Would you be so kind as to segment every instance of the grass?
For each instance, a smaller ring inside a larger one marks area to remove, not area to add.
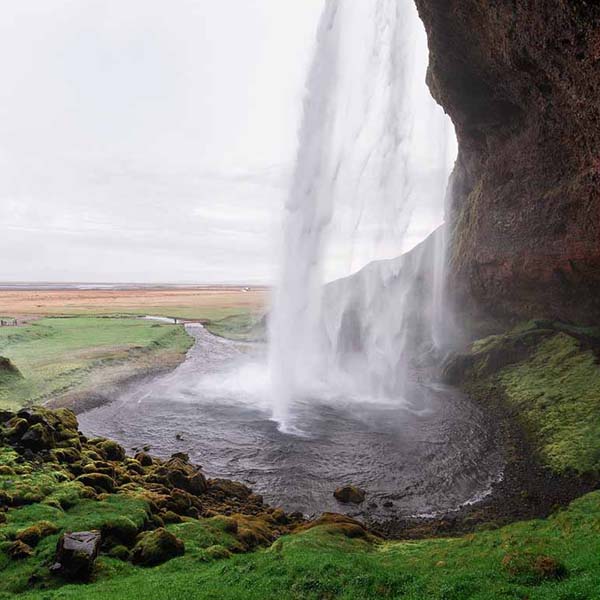
[[[207,330],[216,335],[235,340],[242,340],[246,341],[255,340],[263,340],[266,334],[264,323],[259,315],[250,312],[234,315],[215,320],[210,320],[205,326]]]
[[[18,597],[42,600],[116,599],[247,600],[316,600],[331,599],[350,600],[383,598],[411,600],[592,600],[600,597],[600,493],[596,492],[579,499],[550,518],[513,524],[493,531],[484,531],[459,538],[373,543],[367,539],[347,537],[334,525],[323,525],[281,538],[268,549],[233,556],[227,551],[235,545],[235,539],[225,531],[219,518],[193,520],[167,527],[185,542],[186,554],[156,567],[142,568],[104,554],[100,556],[95,582],[84,586],[65,583],[48,576],[43,562],[50,562],[59,532],[44,538],[38,546],[34,557],[18,561],[0,558],[0,598]],[[102,528],[106,523],[122,517],[143,520],[147,512],[142,501],[125,495],[110,495],[99,501],[80,499],[62,509],[42,504],[11,510],[4,534],[14,533],[27,524],[47,520],[61,529]]]
[[[384,542],[355,534],[332,522],[280,538],[267,549],[244,554],[231,554],[238,544],[222,517],[186,520],[166,527],[185,543],[186,554],[156,567],[144,568],[110,556],[107,549],[100,554],[95,580],[89,584],[71,584],[47,573],[61,531],[95,529],[116,533],[139,530],[149,517],[148,503],[134,492],[101,495],[94,500],[84,497],[84,488],[44,466],[37,468],[17,462],[13,450],[0,449],[0,464],[16,473],[0,475],[0,490],[14,490],[14,480],[20,481],[19,495],[35,497],[37,502],[10,509],[6,523],[0,527],[0,597],[43,600],[116,599],[281,600],[351,600],[381,598],[412,600],[591,600],[600,598],[600,491],[588,494],[547,519],[528,521],[456,538]],[[49,530],[35,548],[35,556],[13,561],[2,551],[19,531],[36,524]]]
[[[73,318],[45,318],[17,328],[12,327],[0,328],[0,355],[9,359],[22,376],[0,374],[0,407],[13,408],[26,404],[38,403],[64,394],[87,385],[97,384],[121,375],[125,364],[131,373],[162,364],[175,364],[182,358],[192,342],[182,327],[130,318],[77,317]]]
[[[470,371],[467,375],[466,390],[481,398],[503,398],[508,406],[529,433],[541,461],[556,472],[561,473],[566,471],[585,472],[600,471],[600,366],[591,346],[598,342],[598,330],[575,328],[560,324],[531,322],[503,335],[490,337],[475,343],[472,350]]]

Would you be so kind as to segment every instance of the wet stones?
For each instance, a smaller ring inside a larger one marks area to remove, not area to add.
[[[90,531],[67,533],[61,536],[57,544],[56,557],[56,563],[51,567],[51,571],[68,578],[84,581],[89,580],[93,572],[94,564],[99,552],[101,541],[101,535],[99,531]]]
[[[352,485],[345,485],[336,489],[333,494],[336,499],[337,500],[342,503],[348,503],[359,504],[364,501],[366,496],[366,492],[362,489]]]
[[[139,452],[137,453],[136,453],[134,458],[139,462],[142,467],[148,467],[153,465],[153,460],[151,456],[147,453],[145,452]]]

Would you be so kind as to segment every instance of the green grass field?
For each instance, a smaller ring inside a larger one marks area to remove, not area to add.
[[[73,392],[79,388],[112,381],[126,375],[162,366],[174,365],[182,359],[192,342],[183,327],[131,318],[73,317],[69,318],[45,318],[20,327],[10,327],[0,328],[0,356],[8,358],[21,375],[10,372],[0,373],[0,407],[10,408],[43,401]]]
[[[105,494],[92,501],[83,495],[83,488],[47,468],[29,470],[15,462],[16,454],[5,448],[0,454],[0,463],[6,472],[0,475],[0,488],[37,502],[9,510],[7,523],[0,529],[0,549],[22,529],[35,524],[49,531],[36,546],[33,557],[13,561],[0,551],[0,598],[22,597],[42,600],[119,599],[301,600],[393,598],[407,600],[592,600],[600,598],[600,492],[590,493],[547,519],[522,522],[457,538],[383,542],[336,524],[326,524],[281,538],[268,548],[244,554],[231,554],[237,539],[225,529],[222,518],[186,519],[166,527],[185,543],[186,554],[156,567],[140,567],[105,553],[100,556],[95,580],[89,584],[67,584],[47,572],[61,531],[96,528],[126,537],[140,528],[150,512],[146,501],[134,493]],[[24,470],[16,493],[12,471]]]

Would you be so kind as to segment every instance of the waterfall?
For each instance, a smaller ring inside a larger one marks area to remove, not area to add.
[[[454,142],[452,126],[430,95],[425,83],[427,48],[425,33],[412,0],[374,0],[370,2],[326,0],[317,34],[315,54],[308,77],[294,173],[284,215],[282,257],[279,282],[274,295],[269,328],[269,357],[274,417],[284,428],[289,425],[293,404],[324,392],[336,394],[356,393],[379,398],[398,395],[407,376],[407,349],[416,342],[408,322],[427,321],[432,337],[442,300],[442,263],[431,257],[440,255],[443,244],[437,235],[437,251],[416,250],[410,259],[392,260],[415,244],[415,232],[426,223],[421,238],[443,221],[443,201]],[[431,276],[426,311],[418,311],[423,291],[415,291],[423,269]],[[331,273],[347,275],[362,267],[358,274],[324,286]],[[390,260],[370,263],[383,257]]]

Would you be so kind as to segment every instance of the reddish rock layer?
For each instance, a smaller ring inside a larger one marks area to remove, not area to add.
[[[600,323],[600,3],[581,0],[415,0],[429,37],[430,57],[428,83],[433,94],[455,122],[459,144],[459,155],[454,175],[454,193],[448,216],[451,229],[450,268],[458,305],[472,322],[492,316],[504,322],[531,317],[555,318],[582,323]]]

